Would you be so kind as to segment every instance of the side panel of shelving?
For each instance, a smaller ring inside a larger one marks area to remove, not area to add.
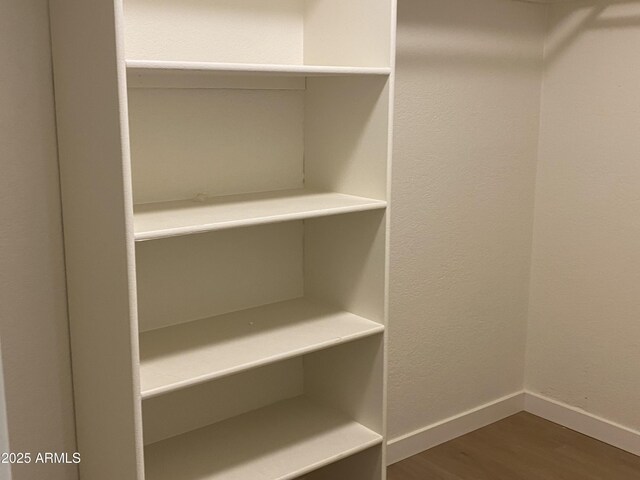
[[[133,230],[128,137],[125,66],[121,50],[121,6],[119,1],[89,0],[52,0],[51,11],[56,105],[63,208],[66,261],[78,448],[82,455],[82,462],[79,466],[82,478],[94,480],[140,480],[144,479],[140,403],[137,366],[138,362]]]
[[[379,434],[383,434],[383,379],[381,374],[383,365],[383,337],[379,335],[340,346],[315,352],[304,357],[304,365],[305,375],[304,379],[305,393],[315,399],[346,414],[352,419]]]
[[[387,77],[336,77],[308,78],[305,103],[305,187],[344,193],[383,200],[387,198],[387,182],[389,115],[389,90]]]
[[[384,296],[385,300],[384,311],[385,324],[389,327],[390,318],[389,306],[390,286],[390,249],[391,237],[392,193],[393,151],[394,125],[396,59],[397,17],[397,0],[389,0],[390,12],[390,40],[389,59],[391,71],[387,87],[388,108],[387,143],[387,197],[388,206],[385,218],[385,267]],[[388,361],[389,337],[389,328],[384,333],[382,372],[383,370],[382,399],[383,434],[385,441],[382,450],[382,463],[381,474],[382,480],[387,480],[387,453],[386,444],[388,427],[387,426]]]
[[[305,220],[305,294],[311,298],[316,298],[373,321],[384,324],[385,318],[385,212],[372,211],[336,216]]]
[[[304,58],[306,64],[318,64],[389,67],[391,43],[390,28],[393,13],[390,0],[305,0]]]

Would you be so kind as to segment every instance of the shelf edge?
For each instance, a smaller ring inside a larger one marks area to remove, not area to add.
[[[330,75],[370,75],[387,76],[391,74],[391,67],[366,67],[348,66],[314,65],[257,64],[199,62],[163,61],[130,59],[126,61],[127,73],[142,75],[149,72],[158,72],[167,73],[172,72],[193,73],[230,74],[260,74],[314,76]]]
[[[181,227],[135,233],[135,241],[138,242],[156,240],[205,233],[222,230],[277,223],[344,214],[375,210],[383,210],[387,208],[387,202],[380,200],[372,200],[371,203],[355,206],[341,207],[337,207],[321,210],[314,210],[289,214],[285,214],[261,217],[208,224],[203,224],[195,226]]]

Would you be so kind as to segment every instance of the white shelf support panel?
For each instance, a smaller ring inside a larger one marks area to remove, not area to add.
[[[323,407],[303,397],[297,397],[194,431],[149,445],[145,449],[146,480],[287,480],[295,478],[381,443],[383,437],[332,409]]]
[[[79,471],[82,478],[96,480],[141,480],[143,476],[141,407],[139,399],[137,321],[133,221],[125,67],[121,48],[122,2],[98,0],[55,0],[49,2],[54,76],[56,117],[64,228],[66,280],[73,373],[77,446],[82,455]]]
[[[329,192],[319,192],[301,189],[271,192],[204,198],[200,200],[188,200],[135,205],[134,212],[135,234],[136,241],[150,240],[201,233],[231,228],[242,227],[281,222],[386,208],[386,201]]]
[[[145,332],[140,337],[141,361],[141,383],[142,395],[145,399],[252,368],[334,346],[383,332],[383,325],[335,308],[320,305],[305,299],[297,299]]]

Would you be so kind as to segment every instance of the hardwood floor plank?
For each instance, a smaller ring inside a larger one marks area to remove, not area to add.
[[[528,413],[522,412],[416,455],[388,467],[388,480],[640,480],[640,457],[634,455]]]

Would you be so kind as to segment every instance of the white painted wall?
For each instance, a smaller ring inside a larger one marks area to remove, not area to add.
[[[3,0],[0,5],[0,169],[0,336],[10,443],[13,451],[36,453],[40,451],[73,452],[75,448],[66,308],[65,283],[50,51],[47,0]],[[72,480],[77,477],[75,466],[31,465],[13,467],[13,480]]]
[[[394,168],[392,194],[389,390],[389,437],[398,437],[522,389],[533,207],[539,118],[539,102],[545,6],[505,0],[484,0],[479,4],[465,0],[399,0]]]
[[[552,6],[546,49],[539,164],[538,168],[526,379],[527,389],[640,431],[640,48],[640,2],[591,4],[574,3]]]

